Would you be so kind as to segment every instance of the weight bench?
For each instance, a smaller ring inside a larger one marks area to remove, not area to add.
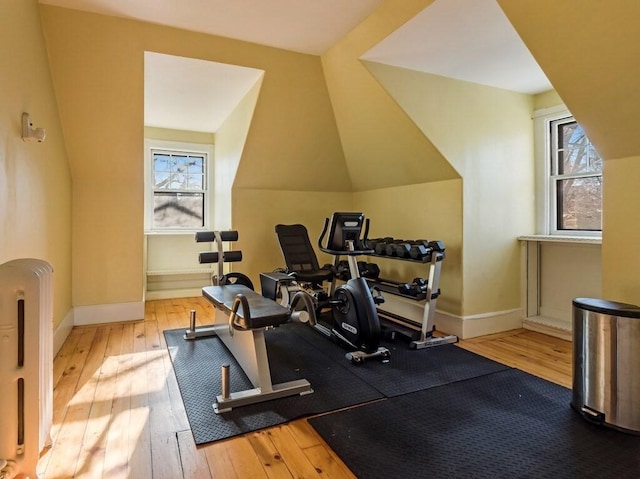
[[[278,384],[272,384],[264,333],[267,328],[276,327],[290,319],[289,309],[263,297],[244,285],[236,284],[219,286],[209,286],[202,289],[203,296],[217,308],[214,325],[195,328],[195,312],[192,310],[190,328],[185,333],[184,340],[210,336],[217,336],[221,339],[240,365],[255,388],[237,392],[229,392],[229,364],[222,365],[222,394],[218,395],[213,406],[217,414],[229,411],[233,408],[288,396],[308,394],[314,392],[306,378]]]

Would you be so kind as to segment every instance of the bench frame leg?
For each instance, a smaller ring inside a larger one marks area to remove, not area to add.
[[[265,327],[247,331],[237,330],[230,330],[227,311],[217,309],[215,318],[227,316],[224,322],[217,320],[215,325],[186,330],[184,339],[188,340],[203,337],[216,336],[220,338],[242,368],[254,387],[245,391],[233,392],[226,397],[222,395],[218,395],[213,406],[214,410],[217,414],[229,411],[233,408],[288,396],[309,394],[313,392],[310,383],[305,379],[296,380],[278,384],[272,384],[269,362],[264,335]],[[223,384],[222,388],[223,392],[228,387]]]

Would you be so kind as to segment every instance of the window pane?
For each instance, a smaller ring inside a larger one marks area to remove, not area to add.
[[[163,172],[168,172],[170,169],[170,157],[167,155],[158,154],[154,154],[154,171]]]
[[[186,170],[186,165],[188,161],[188,157],[177,155],[173,155],[175,156],[172,156],[173,163],[172,164],[172,172],[176,172],[178,173],[185,172]]]
[[[165,189],[169,187],[169,183],[170,175],[168,172],[160,172],[156,171],[154,175],[154,188],[157,189]]]
[[[558,174],[574,174],[597,173],[602,171],[602,160],[593,147],[581,126],[576,121],[566,123],[561,123],[557,125],[558,147]]]
[[[557,230],[578,230],[597,231],[602,229],[602,176],[561,180],[556,181],[557,193]]]
[[[202,157],[191,157],[188,166],[188,172],[194,174],[204,174],[204,158]]]
[[[154,189],[183,190],[195,190],[202,191],[206,187],[204,178],[205,170],[205,156],[193,156],[186,154],[154,153]]]
[[[194,228],[199,228],[204,226],[204,194],[200,193],[154,192],[154,227],[165,228],[173,227]]]
[[[171,189],[186,189],[186,180],[185,175],[181,174],[173,173],[171,176],[168,188]]]
[[[201,175],[191,174],[186,176],[187,182],[187,188],[185,189],[198,190],[202,190],[204,189],[204,185],[203,176]]]

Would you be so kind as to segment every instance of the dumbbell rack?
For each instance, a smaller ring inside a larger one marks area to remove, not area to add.
[[[378,284],[375,280],[368,280],[371,285],[379,287],[380,290],[399,296],[417,301],[425,300],[425,303],[421,325],[419,338],[411,341],[409,346],[413,349],[421,349],[446,344],[457,343],[458,337],[454,335],[450,335],[438,337],[432,336],[435,329],[435,315],[437,299],[440,293],[439,287],[439,283],[442,261],[445,256],[444,252],[432,251],[431,255],[421,260],[417,259],[405,258],[375,254],[375,253],[368,255],[371,256],[400,261],[407,261],[415,263],[429,264],[429,273],[427,286],[425,292],[415,297],[403,294],[389,286],[385,286],[384,280]],[[400,322],[407,325],[415,323],[401,316],[385,310],[378,305],[378,313],[383,318],[387,318],[395,322]]]
[[[376,286],[381,292],[388,293],[398,296],[417,301],[426,300],[426,293],[421,291],[421,292],[415,295],[406,294],[399,292],[399,286],[403,283],[398,283],[398,282],[381,278],[375,279],[367,278],[367,282],[372,286]],[[387,257],[385,258],[389,259],[392,257]]]

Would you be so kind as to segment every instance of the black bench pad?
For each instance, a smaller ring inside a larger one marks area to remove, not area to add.
[[[289,310],[275,302],[262,296],[244,285],[232,284],[234,285],[214,286],[203,287],[202,292],[203,296],[217,307],[222,308],[230,312],[235,298],[239,294],[243,294],[248,301],[249,307],[249,315],[244,312],[242,307],[239,307],[237,313],[238,319],[236,326],[247,330],[279,325],[285,322],[289,319]]]

